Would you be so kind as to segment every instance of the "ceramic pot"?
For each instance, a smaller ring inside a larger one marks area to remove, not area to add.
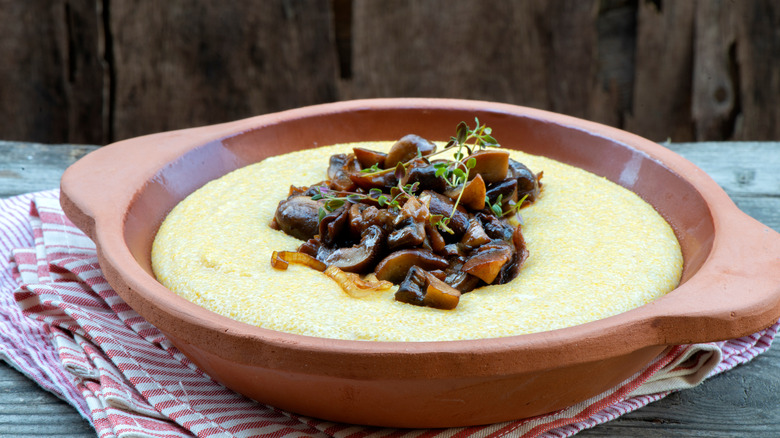
[[[613,128],[557,114],[505,104],[441,99],[379,99],[334,103],[291,110],[218,125],[156,134],[122,141],[97,150],[74,164],[63,176],[61,203],[68,217],[97,243],[100,266],[109,282],[127,303],[164,333],[193,362],[224,385],[261,402],[301,414],[339,422],[398,427],[446,427],[484,424],[524,418],[551,412],[603,392],[638,371],[669,345],[723,340],[750,334],[773,324],[780,316],[780,235],[739,211],[718,185],[694,165],[656,143]],[[396,139],[410,132],[435,140],[447,140],[458,122],[476,117],[500,133],[502,144],[569,163],[605,177],[637,193],[656,208],[675,230],[685,259],[682,283],[671,293],[649,304],[606,319],[568,328],[527,335],[482,340],[408,343],[334,340],[277,332],[230,320],[180,298],[157,282],[150,266],[151,244],[161,221],[178,202],[205,183],[235,169],[276,154],[340,142]]]

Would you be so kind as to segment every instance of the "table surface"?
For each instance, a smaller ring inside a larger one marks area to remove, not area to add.
[[[759,437],[780,436],[780,347],[776,346],[749,363],[712,378],[695,388],[675,393],[659,401],[610,422],[582,432],[577,436],[590,437],[624,436],[643,437]],[[742,210],[775,230],[780,230],[780,142],[720,142],[716,143],[685,143],[665,145],[699,166],[720,184]],[[46,391],[4,362],[0,360],[0,437],[95,437],[95,431],[74,409]],[[67,166],[96,147],[87,145],[50,145],[0,141],[0,197],[58,187],[61,174]]]

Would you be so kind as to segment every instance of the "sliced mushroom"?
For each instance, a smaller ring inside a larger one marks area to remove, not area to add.
[[[394,220],[396,216],[387,209],[379,209],[374,206],[369,206],[362,211],[363,219],[367,227],[371,225],[376,225],[385,230],[392,229]]]
[[[330,180],[330,187],[339,191],[354,191],[355,185],[349,176],[354,173],[359,173],[360,169],[354,155],[350,154],[336,154],[331,156],[328,169],[328,176]]]
[[[510,261],[513,254],[513,248],[505,241],[494,241],[493,243],[484,245],[475,250],[473,254],[465,262],[462,269],[463,271],[479,278],[488,284],[492,284],[503,266]]]
[[[480,221],[487,235],[492,239],[510,240],[514,229],[505,224],[506,223],[495,216],[491,214],[478,213],[475,217]]]
[[[349,235],[351,239],[356,239],[360,237],[365,229],[369,226],[365,221],[361,210],[366,207],[362,204],[357,203],[351,205],[348,210],[348,217]]]
[[[364,169],[369,168],[375,165],[381,169],[384,169],[384,164],[387,154],[359,147],[353,148],[353,152],[356,158],[360,165]]]
[[[311,238],[319,232],[318,220],[319,210],[323,205],[307,196],[294,196],[280,202],[274,216],[274,220],[279,229],[283,231],[287,234],[301,240],[307,240]]]
[[[497,284],[503,284],[508,282],[517,277],[521,269],[529,255],[522,233],[520,224],[515,229],[515,230],[512,236],[512,242],[515,248],[511,261],[504,266],[500,271],[494,283]]]
[[[474,179],[468,181],[465,185],[461,185],[456,188],[448,190],[443,193],[453,200],[460,198],[460,203],[472,210],[481,210],[485,207],[486,189],[485,183],[481,175],[477,175]],[[460,194],[461,190],[464,194]]]
[[[409,220],[408,224],[391,232],[388,237],[387,242],[390,250],[398,250],[398,249],[414,247],[422,245],[426,237],[424,222]]]
[[[456,236],[461,236],[466,230],[468,226],[468,217],[464,208],[460,205],[455,209],[453,214],[454,203],[451,199],[444,195],[431,191],[424,191],[421,200],[426,199],[428,209],[431,215],[440,215],[444,217],[451,217],[448,225],[453,231]]]
[[[517,180],[513,179],[507,179],[494,184],[487,190],[486,195],[491,204],[495,204],[500,196],[502,201],[502,209],[503,211],[507,210],[507,206],[513,203],[517,202]]]
[[[390,169],[395,168],[398,163],[408,161],[418,156],[427,156],[436,151],[435,144],[423,138],[413,134],[410,134],[403,137],[394,144],[390,149],[385,160],[384,169]]]
[[[410,304],[448,310],[456,308],[460,297],[460,292],[445,283],[430,273],[416,266],[413,266],[395,294],[395,300]]]
[[[381,189],[388,189],[396,186],[398,181],[394,173],[394,169],[388,169],[377,172],[368,173],[362,172],[349,173],[349,177],[354,185],[366,191],[376,188]]]
[[[403,186],[416,183],[418,184],[419,190],[432,190],[438,192],[443,192],[447,187],[447,181],[441,176],[436,176],[436,169],[433,164],[421,158],[411,161],[407,168],[406,173],[400,181]]]
[[[341,240],[345,230],[348,231],[348,226],[349,210],[347,206],[343,206],[327,214],[319,221],[318,228],[320,238],[325,244],[330,246],[335,245],[337,241]]]
[[[421,249],[407,249],[394,252],[387,256],[378,263],[374,271],[377,279],[390,281],[397,284],[403,280],[412,266],[417,266],[428,271],[433,270],[439,270],[447,268],[448,264],[447,260],[442,257],[436,255],[429,251]]]
[[[481,282],[479,278],[467,273],[461,271],[457,271],[448,274],[443,281],[462,293],[466,293],[471,291],[478,287]]]
[[[415,266],[413,266],[408,272],[406,276],[399,286],[398,290],[395,292],[394,297],[397,301],[415,305],[422,306],[427,286],[427,280],[423,270]]]
[[[521,198],[527,195],[526,202],[533,203],[539,195],[541,187],[540,182],[542,174],[541,172],[536,176],[528,167],[521,163],[511,159],[509,161],[509,176],[517,181],[518,198]]]
[[[351,247],[343,247],[331,252],[322,261],[329,266],[335,266],[345,271],[350,272],[362,273],[368,271],[373,264],[378,260],[382,253],[382,248],[384,245],[384,231],[377,226],[370,226],[364,233],[359,244]]]
[[[429,307],[446,310],[456,309],[461,295],[460,291],[452,287],[431,274],[426,272],[426,278],[428,282],[422,304]]]
[[[473,217],[469,222],[469,226],[460,243],[470,250],[485,244],[491,241],[491,239],[486,233],[479,220]]]
[[[473,158],[476,166],[470,171],[470,175],[476,176],[477,174],[481,175],[485,182],[488,184],[499,182],[506,179],[508,170],[509,152],[503,150],[490,149],[479,151],[465,158],[464,163]]]
[[[391,232],[388,237],[388,245],[391,250],[412,247],[416,247],[422,245],[426,238],[425,227],[426,220],[429,215],[428,209],[416,197],[411,197],[405,201],[399,214],[394,221],[395,230]]]
[[[443,254],[445,249],[446,243],[440,232],[438,230],[430,221],[425,221],[424,229],[426,234],[427,240],[433,252],[439,254]]]

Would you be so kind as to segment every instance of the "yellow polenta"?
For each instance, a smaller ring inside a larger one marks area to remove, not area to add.
[[[285,272],[271,267],[270,258],[273,250],[295,250],[302,242],[268,226],[280,200],[285,199],[291,184],[303,186],[325,180],[329,155],[350,150],[355,144],[324,147],[278,156],[235,171],[202,187],[176,206],[163,223],[153,244],[152,264],[159,281],[174,292],[199,305],[230,318],[274,330],[330,338],[387,341],[417,341],[475,339],[516,335],[562,328],[600,319],[646,304],[672,290],[678,284],[683,262],[679,245],[671,228],[655,210],[632,192],[586,171],[548,159],[513,151],[511,156],[536,172],[544,170],[542,195],[536,203],[522,210],[523,231],[530,255],[519,276],[507,284],[487,286],[463,295],[455,310],[440,310],[401,303],[392,298],[396,288],[364,298],[352,298],[324,274],[302,266],[291,265]],[[361,145],[378,150],[387,150],[391,143]]]

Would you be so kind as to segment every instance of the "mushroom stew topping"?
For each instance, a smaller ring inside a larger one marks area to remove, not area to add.
[[[371,291],[386,290],[391,283],[399,285],[394,299],[410,304],[445,309],[456,308],[460,295],[483,285],[507,283],[517,276],[529,253],[522,235],[519,210],[540,197],[542,172],[534,173],[523,164],[511,159],[492,136],[491,129],[475,119],[476,125],[472,130],[465,121],[458,124],[455,134],[440,152],[434,143],[413,134],[402,137],[385,153],[357,147],[349,154],[336,154],[329,159],[327,180],[305,187],[292,186],[287,199],[280,201],[271,226],[304,241],[296,251],[274,251],[271,264],[278,269],[286,269],[289,263],[298,263],[326,273],[352,296],[363,296]],[[453,159],[436,158],[445,151],[450,152]]]

